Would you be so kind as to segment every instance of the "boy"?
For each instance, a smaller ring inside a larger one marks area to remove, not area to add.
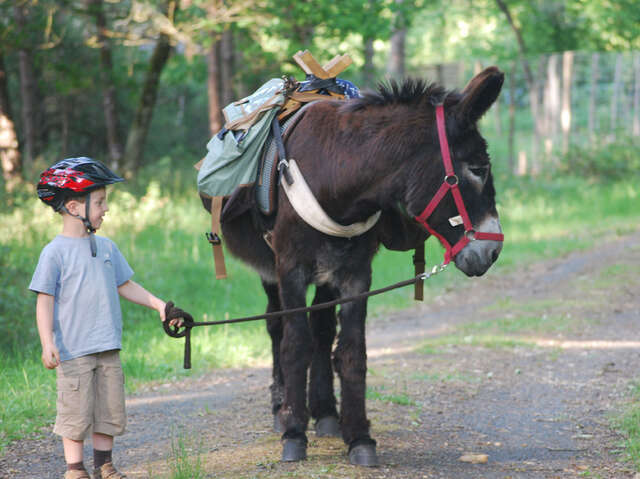
[[[126,423],[123,373],[119,357],[121,346],[122,320],[118,294],[130,301],[156,310],[164,322],[166,317],[179,318],[187,314],[156,297],[131,279],[133,272],[115,244],[108,239],[94,235],[107,211],[106,185],[124,181],[100,162],[84,157],[62,160],[42,173],[37,188],[39,198],[62,215],[63,231],[43,249],[29,289],[37,293],[36,313],[38,330],[42,347],[42,360],[45,367],[57,370],[57,414],[54,432],[62,437],[67,470],[64,479],[90,479],[83,465],[83,441],[91,430],[94,454],[94,479],[117,479],[126,477],[114,468],[112,461],[113,437],[124,433]],[[170,324],[181,326],[182,319],[174,319]]]

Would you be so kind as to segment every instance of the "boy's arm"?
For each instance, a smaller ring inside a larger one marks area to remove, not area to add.
[[[43,293],[37,293],[36,314],[37,326],[42,348],[42,361],[45,367],[49,369],[53,369],[59,365],[60,361],[59,351],[55,345],[53,334],[54,296]]]
[[[165,319],[165,307],[166,303],[152,294],[139,284],[131,280],[129,280],[118,287],[118,291],[121,296],[126,299],[137,304],[156,310],[159,314],[163,322]]]
[[[118,287],[118,291],[121,296],[126,299],[137,304],[156,310],[159,314],[162,321],[165,322],[165,307],[166,303],[152,294],[139,284],[131,280],[129,280]]]

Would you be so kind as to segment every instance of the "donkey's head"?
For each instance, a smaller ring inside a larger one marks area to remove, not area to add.
[[[495,193],[486,141],[479,133],[476,124],[498,97],[505,76],[496,67],[489,67],[473,78],[461,93],[445,95],[443,107],[444,117],[443,127],[446,123],[446,137],[443,141],[444,127],[439,138],[435,111],[429,115],[434,120],[430,125],[430,144],[422,154],[422,168],[414,168],[410,187],[407,192],[407,211],[432,234],[436,235],[446,247],[449,259],[453,259],[457,267],[469,276],[481,276],[495,262],[502,248],[501,229],[495,202]],[[452,167],[446,168],[446,146],[448,142]],[[458,190],[464,206],[454,199],[457,194],[454,189]]]

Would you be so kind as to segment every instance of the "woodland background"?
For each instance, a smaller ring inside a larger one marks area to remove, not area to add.
[[[462,88],[478,68],[494,64],[507,73],[501,97],[479,125],[489,145],[497,193],[497,206],[507,241],[492,274],[501,274],[637,231],[640,220],[638,174],[640,167],[640,5],[637,0],[263,0],[0,0],[0,371],[0,457],[9,443],[47,431],[55,415],[55,374],[42,367],[35,318],[35,297],[27,288],[43,246],[60,231],[59,218],[35,196],[35,184],[42,169],[65,157],[87,155],[106,162],[129,180],[109,191],[109,211],[100,233],[114,239],[136,273],[135,279],[160,297],[174,300],[200,322],[262,313],[266,303],[258,275],[227,254],[228,281],[213,279],[211,250],[203,234],[211,223],[196,194],[194,164],[204,156],[209,138],[221,127],[220,108],[247,95],[269,79],[291,74],[301,81],[304,76],[291,57],[300,49],[309,49],[322,64],[337,54],[349,53],[355,61],[341,76],[364,88],[375,88],[377,82],[410,76],[441,82],[449,88]],[[170,381],[216,369],[269,361],[269,340],[262,323],[254,322],[197,332],[193,340],[194,369],[182,370],[182,343],[165,337],[152,311],[123,301],[124,328],[122,357],[129,393],[148,383]],[[413,276],[411,254],[381,250],[374,260],[373,289]],[[412,304],[411,291],[402,288],[370,300],[370,320]],[[452,268],[431,280],[425,294],[427,303],[468,281]],[[443,257],[438,242],[426,242],[429,264]],[[634,436],[640,452],[639,429]]]
[[[498,168],[518,174],[536,174],[548,165],[569,169],[594,167],[584,163],[583,153],[612,146],[637,152],[633,138],[640,136],[640,5],[634,0],[350,0],[333,1],[245,0],[0,0],[0,153],[5,191],[24,181],[32,183],[44,167],[63,157],[85,155],[102,160],[129,177],[146,166],[189,167],[203,156],[207,139],[221,127],[220,109],[229,102],[247,95],[270,78],[289,74],[301,79],[303,74],[290,58],[298,50],[308,48],[322,63],[339,53],[350,53],[355,63],[342,75],[363,88],[375,87],[378,81],[409,76],[423,77],[459,88],[483,65],[496,64],[508,74],[502,96],[494,112],[491,127],[507,146]],[[637,155],[628,154],[613,172],[625,174]]]

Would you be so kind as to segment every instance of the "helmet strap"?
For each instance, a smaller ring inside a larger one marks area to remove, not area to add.
[[[86,229],[89,236],[91,253],[92,257],[97,257],[97,248],[95,239],[94,234],[96,230],[91,223],[89,219],[91,194],[90,192],[86,194],[85,201],[85,215],[84,217],[77,214],[73,214],[66,208],[66,204],[61,207],[66,213],[81,220]]]

